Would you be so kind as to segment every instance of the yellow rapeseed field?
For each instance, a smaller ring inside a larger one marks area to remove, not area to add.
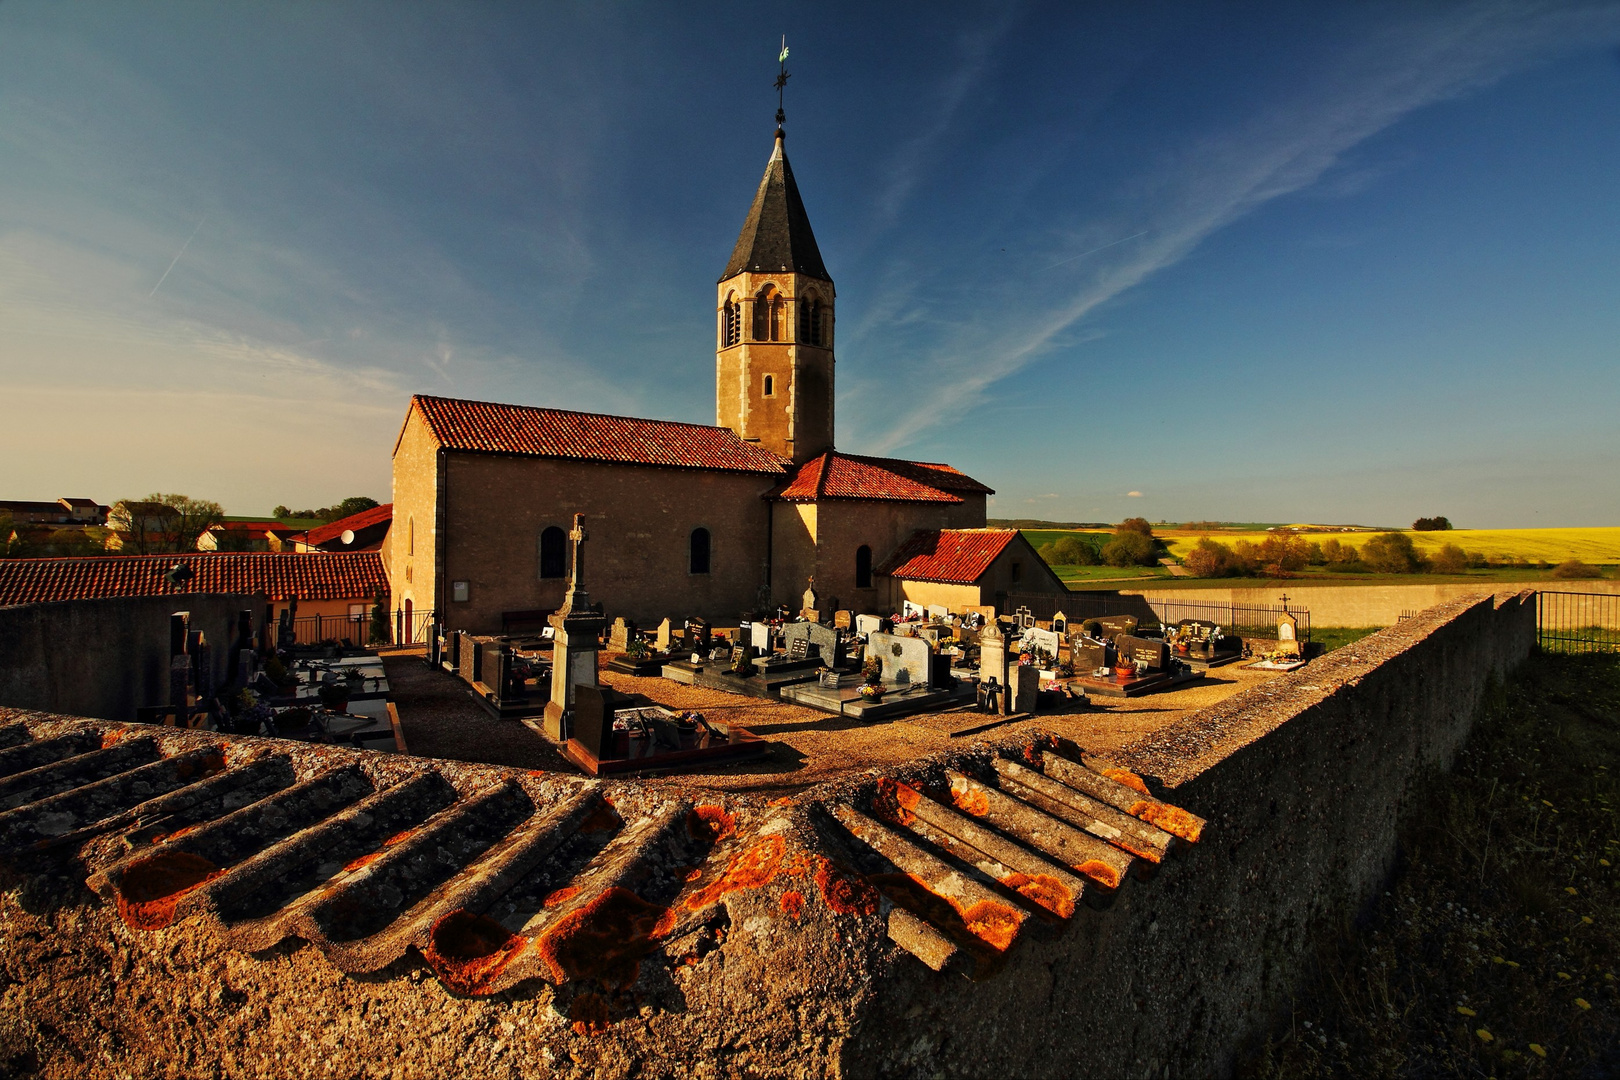
[[[1439,532],[1407,532],[1421,551],[1433,554],[1446,544],[1455,544],[1468,551],[1491,557],[1544,561],[1555,564],[1574,558],[1593,565],[1620,563],[1620,527],[1577,528],[1454,530]],[[1164,529],[1156,534],[1165,540],[1174,557],[1186,557],[1201,536],[1205,535],[1229,545],[1243,539],[1258,544],[1268,536],[1265,532],[1216,531],[1211,533]],[[1307,542],[1320,542],[1334,537],[1344,544],[1359,547],[1377,533],[1302,533]]]

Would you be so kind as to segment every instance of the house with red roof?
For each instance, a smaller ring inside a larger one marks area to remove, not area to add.
[[[499,632],[505,613],[548,611],[559,606],[567,588],[573,515],[585,516],[585,586],[608,613],[650,625],[665,617],[725,620],[782,603],[795,610],[812,579],[822,609],[888,610],[913,594],[970,596],[974,607],[1004,595],[1024,572],[1033,592],[1064,588],[1020,537],[1004,540],[981,567],[972,559],[929,569],[913,555],[896,565],[898,551],[957,543],[940,538],[984,529],[990,488],[949,465],[843,453],[835,448],[835,290],[812,231],[778,130],[767,168],[716,291],[716,422],[714,426],[420,395],[410,401],[393,453],[393,523],[384,546],[396,607],[435,612],[448,628]],[[949,580],[897,577],[885,571],[909,568],[957,575]]]
[[[885,588],[886,609],[900,610],[905,600],[925,608],[936,605],[955,610],[993,606],[1004,610],[1008,596],[1029,594],[1066,595],[1067,588],[1018,529],[974,528],[964,529],[921,530],[913,534],[891,554],[876,571]]]
[[[392,521],[392,504],[383,504],[303,532],[293,532],[287,539],[290,549],[298,551],[383,551]]]

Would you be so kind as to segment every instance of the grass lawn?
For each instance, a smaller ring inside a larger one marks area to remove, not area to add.
[[[1323,647],[1324,651],[1332,651],[1359,640],[1384,628],[1380,627],[1321,627],[1311,626],[1310,631],[1310,641]]]
[[[1298,989],[1292,1013],[1238,1068],[1239,1075],[1262,1077],[1504,1077],[1611,1076],[1620,1071],[1620,883],[1616,877],[1620,848],[1620,655],[1534,655],[1488,703],[1451,775],[1433,776],[1402,816],[1396,874],[1360,920],[1324,929],[1311,944],[1316,972]]]
[[[1059,578],[1075,587],[1074,583],[1084,584],[1094,582],[1118,583],[1123,581],[1134,582],[1150,582],[1160,578],[1169,578],[1169,572],[1164,566],[1143,567],[1080,566],[1057,566],[1052,568]]]

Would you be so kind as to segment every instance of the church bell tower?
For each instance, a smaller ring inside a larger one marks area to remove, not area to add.
[[[784,150],[785,135],[779,124],[772,155],[717,291],[717,425],[733,429],[741,438],[800,464],[834,445],[834,287],[822,260]]]

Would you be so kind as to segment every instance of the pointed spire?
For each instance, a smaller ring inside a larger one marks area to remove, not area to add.
[[[785,134],[779,126],[776,132],[774,150],[721,281],[743,272],[769,273],[795,272],[827,281],[831,280],[825,268],[784,150]]]

